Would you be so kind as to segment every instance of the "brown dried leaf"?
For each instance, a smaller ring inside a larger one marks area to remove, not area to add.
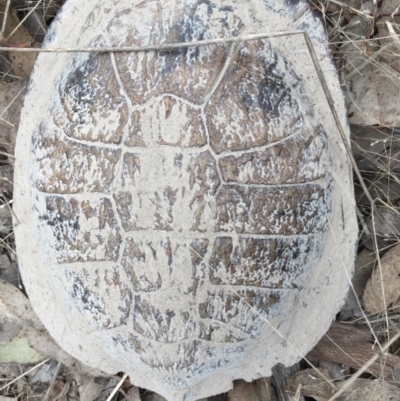
[[[374,349],[372,336],[368,329],[356,327],[348,324],[334,323],[329,330],[315,347],[308,355],[309,358],[315,358],[319,360],[325,360],[341,364],[356,369],[360,368],[376,355],[378,348]],[[392,354],[388,354],[382,357],[382,361],[378,358],[376,361],[369,365],[366,371],[377,377],[382,377],[391,379],[398,376],[400,369],[400,357]]]
[[[29,78],[37,55],[36,53],[20,52],[9,52],[9,57],[13,65],[13,74],[24,78]],[[34,42],[32,38],[25,27],[22,24],[7,41],[7,44],[14,45],[26,45],[27,48]],[[8,14],[5,32],[5,39],[9,36],[20,23],[16,10],[10,9]],[[5,10],[6,1],[2,0],[0,3],[0,24],[2,24]]]
[[[313,397],[317,401],[327,401],[335,393],[335,389],[323,378],[313,369],[306,369],[298,372],[291,377],[288,381],[287,387],[287,391],[294,394],[300,386],[301,388],[301,394],[304,396]],[[329,370],[324,368],[320,368],[319,370],[322,375],[327,378],[330,378],[329,374]]]
[[[369,313],[376,313],[384,311],[386,302],[386,308],[394,308],[400,306],[400,245],[397,245],[387,252],[381,259],[381,269],[376,268],[366,286],[363,297],[364,307]]]
[[[228,401],[240,401],[244,400],[251,401],[259,401],[258,397],[252,384],[253,383],[248,383],[242,380],[241,380],[234,382],[234,386],[233,389],[229,391],[228,396]]]
[[[376,401],[396,401],[400,399],[400,388],[380,380],[356,379],[353,384],[342,393],[336,400],[339,401],[363,401],[367,400]],[[328,383],[323,379],[319,377],[313,369],[306,369],[295,374],[289,381],[288,390],[293,391],[300,385],[302,386],[302,396],[311,397],[317,401],[329,401],[335,393],[348,383],[347,381],[335,382],[336,390]],[[322,373],[329,374],[327,370],[322,370]]]
[[[354,275],[352,279],[353,288],[350,288],[347,298],[340,312],[339,317],[340,320],[346,320],[350,318],[357,318],[363,315],[362,311],[360,308],[361,301],[365,286],[371,276],[376,260],[375,254],[367,250],[363,250],[357,257],[355,265]]]
[[[16,81],[9,83],[0,82],[0,151],[13,155],[21,110],[24,97],[24,90],[26,85],[26,81]],[[0,160],[7,161],[13,164],[13,159],[0,154]]]
[[[235,381],[233,389],[228,392],[228,401],[276,401],[277,399],[273,388],[271,384],[270,378],[261,378],[251,383],[241,380]]]

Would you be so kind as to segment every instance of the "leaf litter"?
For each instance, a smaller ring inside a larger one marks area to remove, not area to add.
[[[322,373],[323,379],[304,360],[290,368],[276,366],[273,377],[259,379],[252,383],[237,381],[229,393],[209,398],[208,401],[295,401],[314,400],[381,401],[400,400],[400,319],[400,232],[400,111],[400,0],[339,1],[309,0],[310,4],[324,21],[346,100],[351,128],[353,154],[360,172],[374,201],[372,206],[355,178],[355,189],[360,227],[360,244],[352,288],[336,322],[307,357]],[[0,401],[26,400],[32,398],[43,401],[55,400],[108,401],[110,394],[115,401],[163,401],[161,396],[146,390],[141,390],[131,385],[128,378],[107,375],[86,366],[68,355],[56,345],[34,313],[24,293],[18,272],[12,229],[13,152],[24,89],[36,57],[33,53],[3,52],[0,56]],[[3,45],[38,47],[64,0],[0,0],[0,26],[4,26],[0,38]],[[4,12],[8,7],[7,19],[4,25]]]

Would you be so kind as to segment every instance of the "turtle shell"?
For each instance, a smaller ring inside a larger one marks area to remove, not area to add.
[[[312,347],[328,327],[345,296],[355,253],[356,229],[349,163],[302,35],[156,51],[40,54],[27,93],[18,137],[15,185],[16,241],[23,278],[35,310],[57,342],[69,353],[86,363],[110,373],[126,371],[136,385],[157,391],[169,400],[192,400],[228,390],[233,379],[267,376],[276,363],[293,364]],[[328,57],[322,26],[311,13],[305,1],[250,0],[100,1],[69,0],[53,25],[45,45],[51,47],[126,47],[195,41],[286,30],[306,29],[313,41],[343,124],[345,112],[336,76]]]

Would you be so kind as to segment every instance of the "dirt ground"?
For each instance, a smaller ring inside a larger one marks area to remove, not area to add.
[[[400,0],[361,0],[337,1],[309,0],[310,5],[324,22],[332,53],[346,101],[356,173],[362,178],[367,190],[363,189],[357,174],[354,179],[357,213],[360,231],[355,273],[349,295],[334,324],[313,350],[291,369],[277,366],[272,377],[260,379],[252,383],[237,381],[231,392],[207,399],[211,401],[326,401],[330,400],[351,401],[400,401],[400,208],[400,16]],[[36,58],[35,53],[18,53],[4,49],[0,54],[0,401],[97,400],[139,401],[162,400],[157,394],[134,387],[125,375],[108,376],[87,368],[60,349],[50,337],[30,307],[18,270],[18,261],[14,245],[12,221],[14,146],[25,88]],[[2,29],[0,44],[3,48],[16,47],[39,47],[48,28],[65,0],[0,0],[0,25]]]

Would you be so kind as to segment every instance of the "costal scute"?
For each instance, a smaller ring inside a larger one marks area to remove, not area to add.
[[[340,139],[303,40],[300,36],[183,48],[168,51],[99,53],[39,57],[26,99],[17,146],[16,185],[16,238],[23,277],[35,310],[61,346],[82,361],[111,373],[127,370],[134,384],[155,390],[170,400],[193,400],[226,390],[237,377],[250,380],[269,374],[276,363],[292,364],[311,348],[328,327],[346,293],[348,274],[354,259],[356,234],[350,170]],[[312,39],[324,39],[321,26],[303,1],[225,1],[183,0],[172,2],[148,1],[88,2],[84,5],[69,0],[54,25],[45,45],[130,46],[186,42],[256,33],[281,26],[307,29]],[[328,61],[322,66],[343,117],[344,109],[333,67]],[[65,32],[68,20],[77,21],[73,32]],[[46,76],[51,88],[39,88],[41,77]],[[327,55],[325,45],[316,44],[320,55]],[[315,320],[321,306],[326,308],[325,316]],[[33,101],[39,89],[43,92],[40,102]]]

